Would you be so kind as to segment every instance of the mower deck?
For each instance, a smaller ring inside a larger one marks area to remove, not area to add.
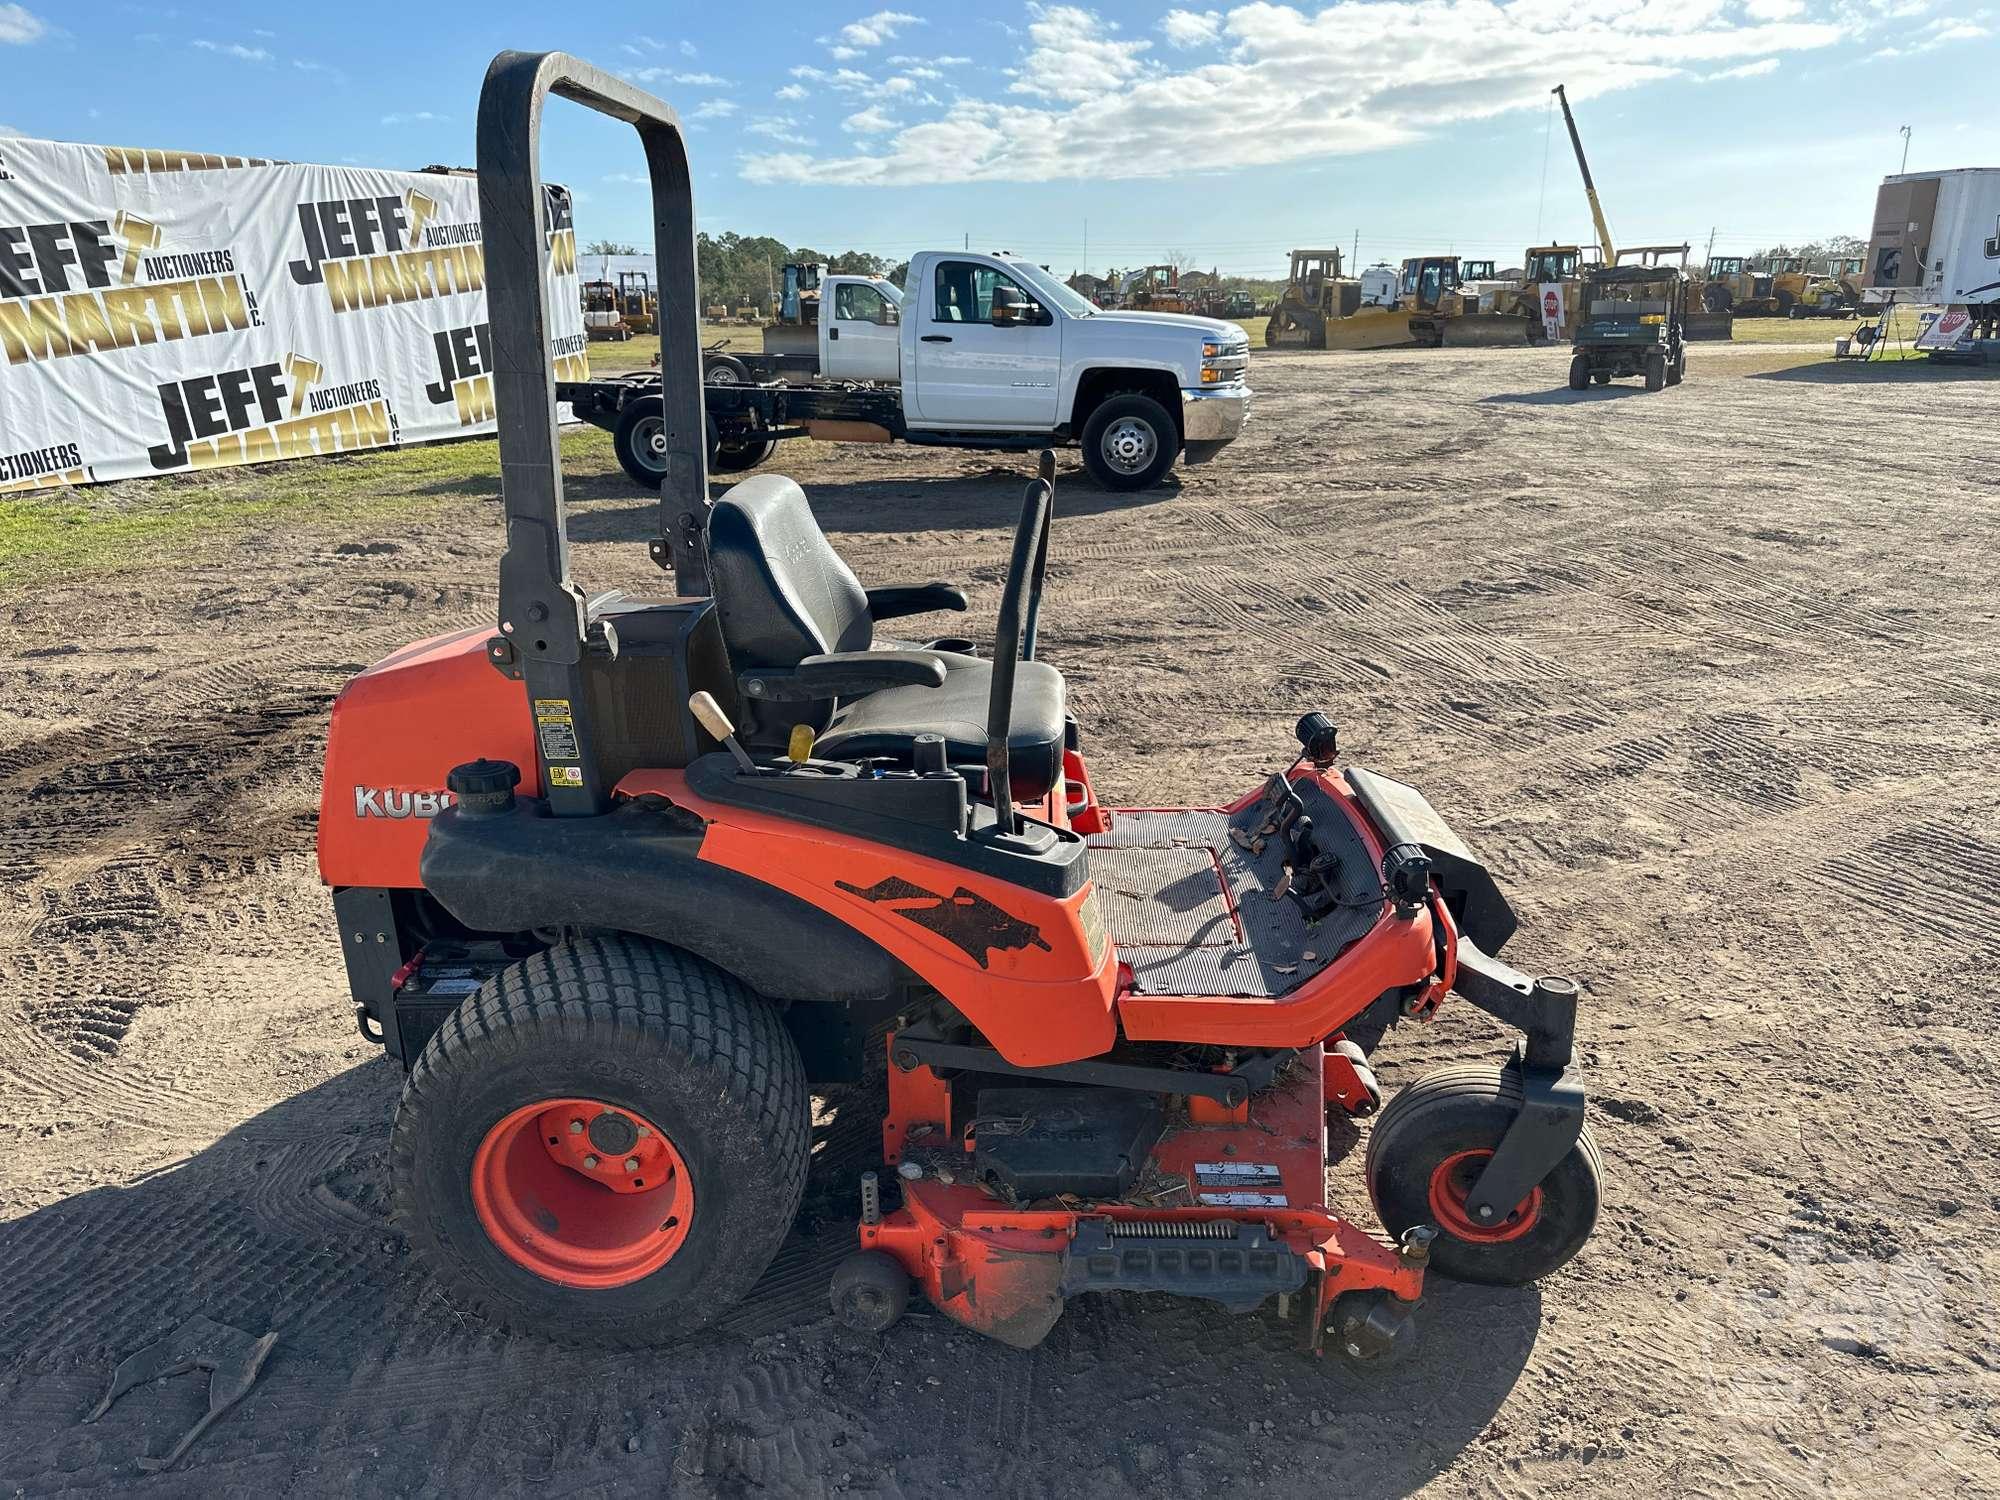
[[[1336,903],[1313,924],[1289,893],[1286,845],[1272,826],[1270,803],[1260,796],[1232,810],[1118,811],[1109,831],[1089,838],[1090,866],[1118,957],[1131,969],[1133,991],[1143,995],[1283,997],[1310,980],[1373,927],[1385,898],[1376,863],[1346,814],[1316,782],[1295,783],[1322,848],[1339,858],[1325,898]]]
[[[890,1110],[884,1126],[884,1159],[899,1171],[902,1207],[861,1226],[861,1246],[893,1255],[941,1310],[967,1326],[1021,1348],[1037,1344],[1059,1317],[1066,1298],[1089,1290],[1151,1291],[1205,1298],[1235,1311],[1251,1311],[1276,1294],[1282,1310],[1296,1313],[1315,1349],[1334,1301],[1349,1293],[1372,1294],[1381,1304],[1377,1325],[1397,1323],[1421,1294],[1423,1247],[1399,1252],[1336,1215],[1326,1204],[1327,1079],[1321,1047],[1299,1053],[1273,1086],[1233,1110],[1199,1098],[1179,1101],[1124,1192],[1086,1202],[1068,1193],[1021,1200],[983,1166],[985,1142],[1043,1128],[1074,1143],[1091,1137],[1096,1121],[1053,1100],[1044,1120],[1022,1111],[1020,1091],[978,1086],[963,1075],[949,1083],[928,1068],[890,1069]],[[988,1113],[996,1097],[1009,1107]]]

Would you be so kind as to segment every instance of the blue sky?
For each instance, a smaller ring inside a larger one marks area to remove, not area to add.
[[[1195,263],[1256,275],[1280,272],[1289,246],[1359,240],[1363,262],[1439,250],[1513,260],[1531,240],[1593,240],[1578,176],[1547,90],[1567,84],[1617,242],[1716,238],[1718,252],[1837,232],[1865,233],[1876,184],[1902,157],[1901,125],[1913,128],[1909,168],[1999,165],[2000,0],[1347,0],[1338,4],[956,4],[651,4],[387,3],[157,5],[118,0],[0,0],[0,131],[63,139],[401,167],[473,161],[473,110],[485,62],[501,47],[560,47],[638,80],[676,105],[691,128],[701,226],[894,255],[959,241],[1023,251],[1065,272],[1084,263],[1127,266],[1182,252]],[[577,191],[580,237],[640,240],[649,222],[632,134],[559,102],[550,109],[545,169]]]

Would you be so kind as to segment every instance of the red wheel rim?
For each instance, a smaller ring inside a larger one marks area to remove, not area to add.
[[[1538,1220],[1542,1204],[1542,1188],[1538,1185],[1500,1221],[1488,1224],[1474,1219],[1468,1207],[1469,1195],[1492,1155],[1491,1150],[1475,1149],[1456,1153],[1441,1161],[1431,1174],[1428,1195],[1430,1213],[1441,1230],[1457,1239],[1475,1243],[1505,1243],[1526,1234]]]
[[[518,1108],[489,1129],[476,1152],[471,1173],[472,1199],[479,1222],[496,1247],[516,1264],[553,1283],[588,1289],[614,1288],[636,1282],[667,1264],[685,1243],[694,1211],[693,1189],[686,1163],[666,1135],[636,1113],[589,1099],[553,1099]]]

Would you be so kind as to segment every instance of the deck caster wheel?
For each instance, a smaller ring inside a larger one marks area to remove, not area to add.
[[[1587,1125],[1566,1156],[1515,1208],[1497,1222],[1478,1222],[1468,1208],[1470,1191],[1523,1104],[1518,1075],[1511,1069],[1468,1065],[1430,1075],[1403,1089],[1377,1118],[1370,1131],[1364,1171],[1382,1223],[1394,1237],[1419,1224],[1434,1224],[1440,1232],[1430,1248],[1430,1268],[1448,1279],[1491,1285],[1522,1286],[1547,1276],[1572,1258],[1590,1235],[1599,1212],[1602,1161]]]
[[[1382,1288],[1344,1293],[1333,1304],[1326,1328],[1327,1343],[1345,1366],[1376,1371],[1398,1363],[1408,1355],[1416,1341],[1416,1324],[1412,1315],[1419,1304],[1398,1298]]]
[[[835,1318],[844,1326],[857,1332],[876,1333],[885,1331],[902,1317],[910,1297],[910,1277],[898,1260],[883,1251],[861,1251],[847,1257],[837,1267],[831,1280],[830,1299]]]

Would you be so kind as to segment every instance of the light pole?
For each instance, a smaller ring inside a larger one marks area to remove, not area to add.
[[[1906,124],[1901,126],[1899,132],[1903,138],[1902,162],[1899,168],[1899,174],[1907,172],[1907,163],[1912,133],[1912,128]]]

